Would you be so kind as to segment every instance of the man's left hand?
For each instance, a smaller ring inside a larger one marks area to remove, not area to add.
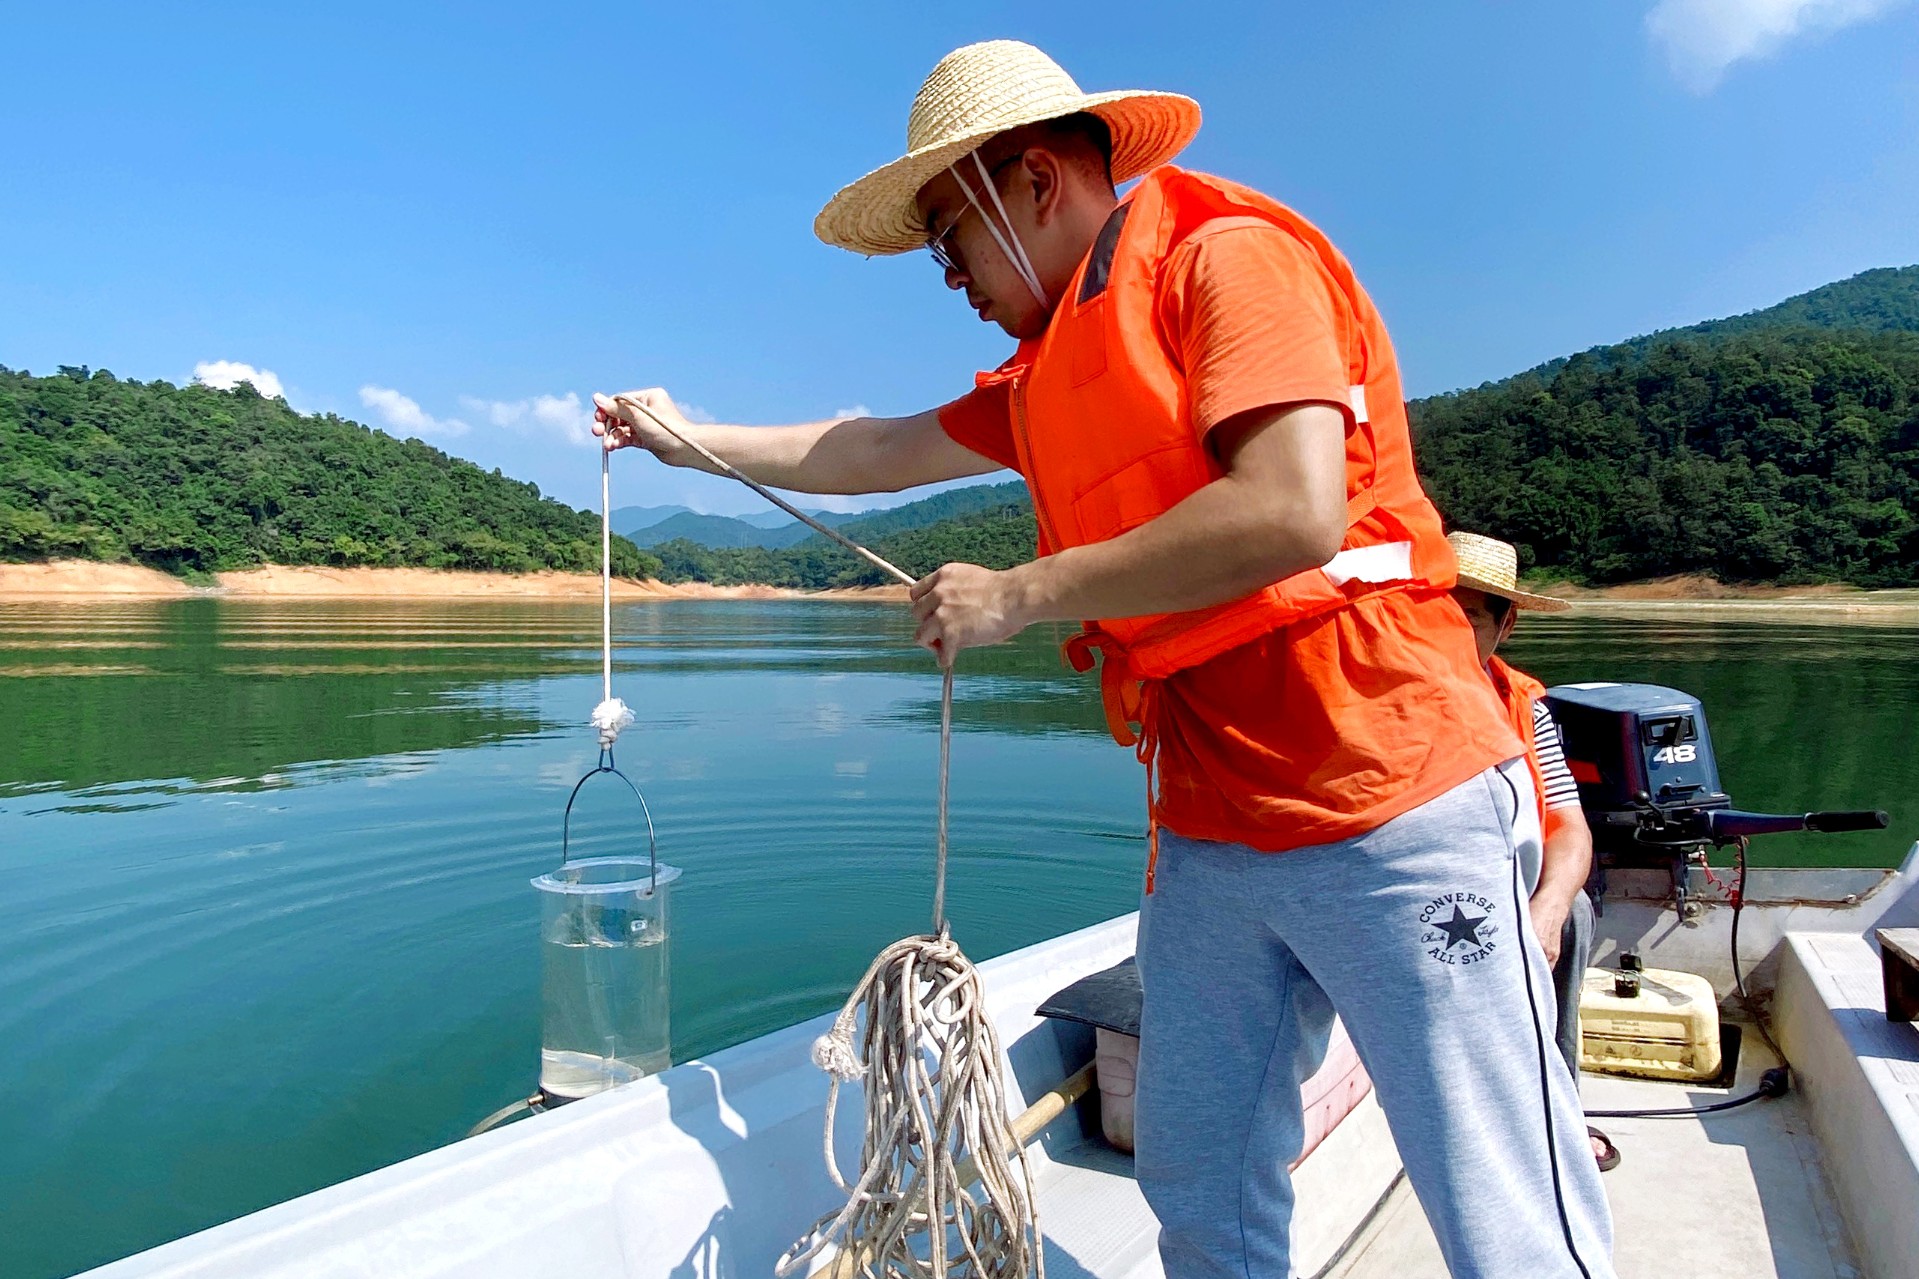
[[[1570,911],[1570,904],[1543,900],[1535,895],[1528,905],[1534,930],[1549,965],[1556,965],[1560,954],[1563,929]]]
[[[1016,570],[996,571],[965,563],[949,563],[918,581],[910,590],[918,626],[914,642],[935,651],[943,666],[951,666],[959,649],[997,643],[1009,638],[1030,624],[1017,607]]]

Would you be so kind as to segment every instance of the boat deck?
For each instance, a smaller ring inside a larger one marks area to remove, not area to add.
[[[1703,1118],[1596,1120],[1622,1150],[1622,1164],[1604,1176],[1615,1218],[1615,1264],[1620,1279],[1667,1279],[1675,1274],[1710,1279],[1856,1279],[1856,1268],[1800,1097],[1791,1095]],[[1155,1225],[1131,1177],[1129,1160],[1093,1142],[1075,1150],[1054,1152],[1040,1201],[1047,1209],[1047,1272],[1054,1279],[1151,1279],[1161,1274],[1154,1248]],[[1324,1279],[1424,1279],[1447,1274],[1437,1245],[1408,1183],[1402,1177]],[[1727,1090],[1587,1074],[1582,1082],[1585,1102],[1592,1109],[1666,1108],[1706,1104],[1752,1091],[1762,1071],[1778,1060],[1748,1027],[1735,1087]]]

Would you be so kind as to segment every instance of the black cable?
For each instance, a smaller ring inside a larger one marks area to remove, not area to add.
[[[1656,1118],[1701,1116],[1730,1110],[1760,1100],[1784,1096],[1789,1090],[1789,1072],[1785,1066],[1768,1068],[1762,1075],[1759,1087],[1749,1094],[1736,1098],[1696,1107],[1678,1108],[1626,1110],[1594,1110],[1586,1112],[1588,1117],[1609,1118]]]
[[[1531,978],[1530,951],[1522,934],[1518,939],[1522,963],[1522,972],[1534,1029],[1546,1141],[1555,1203],[1567,1250],[1584,1279],[1592,1279],[1591,1273],[1578,1253],[1574,1239],[1560,1175],[1550,1091],[1550,1083],[1545,1035]],[[1525,914],[1520,884],[1520,872],[1516,846],[1512,875],[1515,929]],[[1502,770],[1499,774],[1513,796],[1514,810],[1511,829],[1516,830],[1520,807],[1518,792],[1510,777]],[[1540,833],[1542,866],[1544,833],[1542,828]]]

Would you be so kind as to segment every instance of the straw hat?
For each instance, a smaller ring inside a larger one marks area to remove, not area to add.
[[[1195,136],[1202,116],[1197,102],[1178,94],[1133,90],[1086,94],[1056,62],[1031,44],[998,39],[962,47],[943,57],[922,84],[907,118],[906,154],[842,189],[817,216],[813,229],[822,241],[866,255],[896,254],[923,247],[926,236],[914,199],[926,183],[994,135],[1017,127],[1088,111],[1102,119],[1113,133],[1112,174],[1115,184],[1136,177],[1171,159]]]
[[[1569,601],[1525,591],[1517,587],[1517,552],[1512,544],[1485,536],[1457,531],[1446,536],[1458,560],[1458,585],[1503,597],[1519,608],[1543,612],[1560,612],[1573,607]]]

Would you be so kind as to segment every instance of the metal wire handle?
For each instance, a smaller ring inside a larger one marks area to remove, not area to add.
[[[640,805],[646,822],[649,848],[649,897],[656,890],[658,865],[656,836],[648,805],[638,787],[614,765],[612,748],[601,749],[598,766],[581,777],[570,793],[563,816],[562,869],[567,864],[570,848],[570,820],[575,800],[587,781],[600,774],[610,774],[626,785]]]

